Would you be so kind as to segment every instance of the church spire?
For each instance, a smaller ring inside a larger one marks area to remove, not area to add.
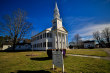
[[[52,30],[57,29],[62,27],[62,19],[60,19],[59,9],[58,8],[57,3],[55,3],[54,15],[54,19],[52,21],[53,27],[52,25]]]
[[[57,1],[55,4],[54,15],[54,19],[58,18],[59,19],[60,19],[59,8],[58,10]]]

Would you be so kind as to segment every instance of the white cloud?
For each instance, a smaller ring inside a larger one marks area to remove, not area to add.
[[[110,27],[110,24],[91,24],[93,25],[85,26],[84,28],[77,30],[76,29],[76,33],[78,33],[82,36],[85,37],[86,36],[90,36],[94,33],[93,32],[97,31],[101,32],[105,27]]]
[[[82,38],[82,40],[93,40],[92,33],[93,35],[93,32],[97,31],[101,32],[105,27],[110,27],[110,24],[90,24],[80,29],[75,30],[73,34],[71,30],[71,34],[69,34],[70,38],[72,39],[75,34],[79,34]]]
[[[86,26],[80,29],[75,30],[73,34],[71,30],[71,34],[69,34],[71,40],[75,34],[80,34],[80,35],[82,38],[82,40],[93,40],[92,33],[93,35],[93,32],[97,31],[101,32],[105,27],[110,27],[110,24],[93,24]]]
[[[81,39],[85,41],[86,40],[95,40],[91,37],[84,37]]]
[[[96,17],[89,17],[91,18],[85,17],[67,17],[69,18],[65,18],[64,21],[66,24],[69,24],[67,25],[65,25],[65,26],[69,32],[68,34],[69,38],[67,39],[71,40],[74,36],[75,34],[79,34],[81,36],[83,40],[93,40],[92,33],[93,35],[93,32],[97,31],[101,32],[105,27],[110,27],[110,23],[106,22],[106,23],[102,21],[98,22],[100,21],[97,21]],[[104,23],[106,24],[103,24]]]

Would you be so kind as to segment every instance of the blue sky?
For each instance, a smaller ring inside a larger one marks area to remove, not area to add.
[[[88,39],[92,39],[92,33],[98,30],[99,31],[101,31],[105,27],[109,27],[110,25],[110,0],[56,0],[57,2],[60,14],[60,16],[63,20],[63,25],[68,31],[68,40],[71,41],[74,36],[74,35],[78,33],[82,38],[84,40]],[[28,36],[29,38],[32,35],[34,35],[52,26],[53,12],[55,5],[55,0],[0,0],[0,21],[2,21],[2,16],[6,14],[11,14],[15,9],[16,11],[18,7],[19,8],[26,11],[28,14],[28,19],[33,25],[34,26],[33,33]]]

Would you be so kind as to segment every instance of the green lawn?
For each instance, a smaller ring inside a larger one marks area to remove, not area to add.
[[[101,56],[104,57],[109,55],[102,49],[73,49],[71,50],[67,50],[67,54],[72,54],[85,55],[97,56]]]
[[[58,68],[54,71],[53,71],[49,68],[52,68],[52,60],[48,59],[47,56],[46,52],[44,52],[37,51],[33,52],[34,55],[38,55],[36,56],[32,56],[34,57],[29,56],[25,56],[33,53],[29,52],[14,52],[16,53],[12,52],[8,53],[9,52],[0,52],[0,73],[12,73],[10,72],[15,73],[36,73],[34,72],[39,73],[40,71],[40,73],[44,72],[45,73],[59,73],[60,70],[61,72],[61,68],[56,67]],[[65,67],[65,71],[68,73],[82,73],[80,72],[84,73],[82,72],[87,73],[88,71],[88,73],[92,72],[90,73],[97,73],[95,72],[100,73],[98,72],[103,73],[109,73],[110,71],[110,61],[101,59],[85,58],[81,57],[77,57],[67,56],[64,60]]]

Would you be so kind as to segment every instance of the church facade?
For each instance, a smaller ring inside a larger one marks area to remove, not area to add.
[[[34,50],[40,50],[55,49],[67,49],[68,43],[68,34],[67,30],[63,27],[62,20],[60,17],[59,10],[56,2],[55,4],[54,15],[54,19],[52,21],[52,27],[48,28],[45,30],[37,34],[36,35],[31,37],[32,41],[31,43],[33,51]]]

